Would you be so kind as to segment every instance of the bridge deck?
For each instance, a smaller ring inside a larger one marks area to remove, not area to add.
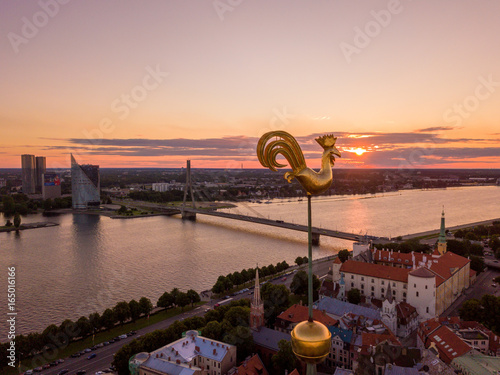
[[[184,209],[187,212],[206,215],[215,216],[260,224],[268,225],[288,229],[305,232],[308,232],[308,226],[304,225],[285,222],[281,220],[274,220],[256,217],[208,210],[204,210]],[[346,232],[336,231],[321,228],[313,227],[312,230],[313,235],[319,235],[344,239],[347,240],[356,241],[362,238],[369,240],[373,240],[378,239],[378,237],[370,236],[363,236],[356,234]]]

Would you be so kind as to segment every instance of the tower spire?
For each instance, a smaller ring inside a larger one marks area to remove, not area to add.
[[[260,288],[260,286],[259,277],[258,266],[256,270],[255,285],[254,292],[253,303],[256,307],[258,305],[261,303]]]
[[[259,330],[264,324],[264,304],[261,299],[260,290],[260,284],[259,280],[258,265],[256,269],[255,284],[253,301],[251,302],[250,317],[250,328],[255,330]]]
[[[444,204],[443,206],[441,221],[440,232],[438,240],[438,251],[440,255],[443,255],[447,250],[446,235],[445,230],[446,232],[445,225],[445,221]]]

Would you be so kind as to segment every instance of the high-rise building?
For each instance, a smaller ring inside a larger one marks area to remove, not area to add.
[[[79,165],[76,161],[72,154],[71,156],[71,168],[72,190],[72,204],[74,209],[85,209],[91,207],[99,206],[100,202],[100,182],[99,165]]]
[[[35,176],[36,180],[35,187],[36,192],[42,193],[42,187],[44,182],[43,179],[43,175],[46,171],[46,158],[43,156],[38,156],[36,157],[35,168]]]
[[[24,194],[34,194],[36,186],[36,176],[35,155],[26,154],[21,155],[22,167],[22,189]]]
[[[51,172],[47,172],[43,174],[43,180],[44,182],[42,188],[42,195],[43,199],[52,199],[61,197],[61,184],[60,177],[57,173]]]

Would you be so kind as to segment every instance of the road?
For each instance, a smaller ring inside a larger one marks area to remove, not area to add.
[[[119,341],[76,358],[65,358],[63,363],[49,369],[44,370],[40,373],[33,373],[43,375],[56,375],[63,369],[69,369],[68,375],[73,375],[80,370],[85,370],[87,375],[109,368],[113,359],[113,355],[123,346],[129,343],[136,338],[159,329],[166,329],[175,321],[184,319],[195,316],[203,316],[208,306],[204,305],[193,310],[162,321],[145,328],[138,330],[136,335],[128,337]],[[333,259],[318,259],[313,262],[313,273],[322,278],[326,276],[332,264]],[[289,275],[283,283],[281,276],[277,280],[269,281],[275,284],[285,284],[289,289],[293,276]],[[236,295],[232,299],[237,300],[244,298],[252,299],[253,289],[252,291]],[[96,357],[89,360],[87,358],[91,353],[95,353]],[[212,305],[223,299],[211,300]],[[307,270],[307,265],[303,265],[299,268]],[[288,269],[293,271],[299,267],[295,266]]]

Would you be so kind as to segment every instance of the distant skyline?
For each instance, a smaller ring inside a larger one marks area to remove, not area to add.
[[[189,158],[194,168],[260,168],[255,152],[257,140],[266,130],[286,130],[297,138],[311,167],[319,168],[321,147],[313,141],[316,136],[333,133],[343,157],[336,162],[336,168],[500,168],[500,23],[500,3],[496,1],[422,1],[400,0],[357,2],[345,0],[313,2],[282,0],[272,1],[159,1],[42,0],[5,2],[0,13],[0,81],[0,168],[21,168],[21,153],[47,156],[47,168],[70,168],[70,153],[74,153],[79,163],[98,164],[102,167],[183,167]]]

